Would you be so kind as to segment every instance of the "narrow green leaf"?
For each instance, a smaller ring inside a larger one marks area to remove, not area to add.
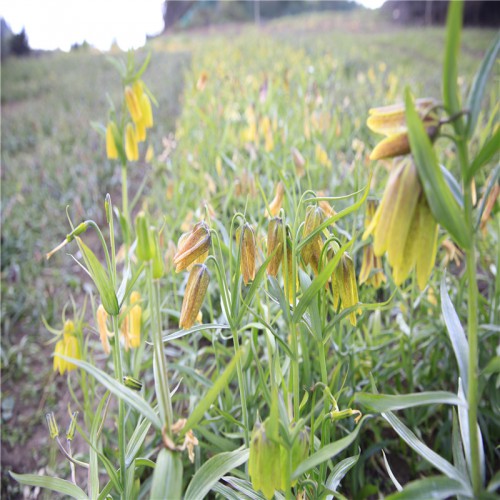
[[[385,453],[383,449],[382,452],[385,466],[387,470],[389,476],[394,485],[399,492],[403,490],[403,488],[395,476],[390,466]]]
[[[440,164],[440,168],[443,175],[445,181],[450,189],[453,196],[461,209],[463,209],[464,203],[463,198],[463,194],[460,186],[458,182],[449,170],[444,166]]]
[[[63,479],[46,476],[42,476],[34,474],[17,474],[13,472],[9,472],[12,477],[21,484],[34,487],[40,487],[48,489],[52,491],[78,499],[87,499],[88,497],[84,491],[73,483]]]
[[[355,396],[355,401],[373,411],[382,412],[405,409],[417,406],[432,404],[466,405],[465,401],[453,393],[444,391],[437,391],[433,392],[427,392],[399,395],[372,394],[358,393]]]
[[[96,450],[98,449],[99,430],[104,419],[103,411],[107,403],[109,396],[109,391],[107,391],[101,400],[93,416],[89,439],[92,444],[89,451],[89,478],[90,488],[89,493],[92,498],[97,498],[99,495],[99,477],[98,454]]]
[[[238,361],[242,355],[243,351],[241,348],[233,358],[223,373],[219,376],[217,378],[213,385],[207,392],[204,397],[196,406],[194,410],[189,417],[182,431],[182,436],[189,430],[193,428],[203,417],[205,413],[219,394],[229,383],[232,378]]]
[[[155,470],[154,470],[150,496],[151,499],[159,499],[180,500],[182,495],[183,467],[181,456],[178,452],[174,452],[163,447],[159,453],[157,458]]]
[[[84,361],[56,354],[63,359],[72,363],[88,372],[91,375],[100,383],[106,387],[110,392],[138,411],[142,415],[152,423],[158,430],[162,429],[161,421],[148,402],[136,393],[111,377],[106,373],[90,364]]]
[[[303,315],[306,311],[310,303],[316,296],[319,291],[326,283],[330,278],[333,272],[337,266],[344,252],[348,250],[353,245],[354,239],[351,240],[351,241],[341,247],[332,260],[328,262],[322,271],[318,274],[309,287],[304,293],[301,299],[297,305],[293,314],[292,321],[296,323],[299,322]]]
[[[115,316],[119,314],[119,305],[112,283],[111,279],[106,271],[93,252],[85,244],[80,238],[77,238],[78,244],[83,256],[89,272],[97,288],[103,305],[108,314]]]
[[[247,461],[249,457],[249,449],[243,449],[230,452],[221,453],[211,458],[200,467],[193,477],[185,493],[185,500],[197,500],[205,497],[216,483],[226,474],[233,469],[238,467]]]
[[[343,460],[336,464],[331,473],[327,479],[326,484],[326,488],[331,491],[336,492],[342,480],[348,471],[357,463],[359,458],[359,454],[347,458]],[[326,495],[326,500],[332,500],[334,496],[330,495]]]
[[[457,495],[461,495],[470,496],[467,491],[459,481],[442,476],[435,476],[409,483],[402,491],[386,497],[387,500],[422,500],[445,499]]]
[[[364,416],[356,427],[351,433],[335,442],[325,446],[310,456],[302,462],[299,465],[292,475],[292,480],[298,479],[302,474],[322,463],[332,458],[340,453],[350,445],[352,444],[357,437],[364,422],[369,416]]]
[[[467,105],[468,112],[469,112],[467,124],[467,135],[469,138],[473,135],[477,122],[480,111],[483,98],[489,76],[497,58],[500,48],[500,34],[497,34],[497,36],[485,55],[475,76],[468,96]]]
[[[488,198],[492,190],[499,181],[500,175],[500,163],[488,178],[488,181],[484,189],[481,203],[477,211],[475,228],[476,232],[480,226],[482,217],[488,201]]]
[[[249,498],[247,497],[242,497],[238,495],[235,491],[227,486],[224,485],[219,482],[212,487],[213,491],[218,494],[223,498],[227,500],[246,500]]]
[[[242,498],[248,498],[252,500],[265,500],[265,498],[260,492],[256,492],[253,488],[250,482],[248,481],[231,476],[221,478],[236,490],[245,496]],[[277,496],[275,491],[275,497]]]
[[[145,419],[135,428],[134,432],[131,437],[127,444],[125,461],[126,467],[129,467],[135,458],[141,447],[146,437],[152,423],[149,420]]]
[[[435,152],[421,120],[415,109],[413,99],[407,87],[405,96],[406,116],[411,149],[422,185],[431,210],[438,223],[447,229],[456,242],[464,249],[469,249],[470,239],[467,233],[459,206],[446,182],[438,163]]]
[[[482,167],[492,160],[495,155],[497,155],[500,149],[500,127],[498,127],[494,134],[488,139],[487,139],[474,159],[471,164],[469,170],[467,174],[467,181],[470,181],[477,173]]]
[[[449,478],[459,482],[463,489],[464,494],[472,495],[472,489],[469,480],[455,467],[445,459],[432,450],[415,436],[415,434],[409,429],[391,412],[382,413],[383,418],[390,424],[395,431],[412,449],[433,466],[444,474]]]
[[[209,324],[203,324],[197,325],[189,329],[185,330],[179,330],[173,333],[167,334],[162,337],[163,342],[174,340],[199,331],[207,330],[226,329],[230,329],[230,325],[222,324],[211,323]]]
[[[446,110],[450,116],[460,112],[460,106],[458,92],[458,58],[460,50],[460,40],[463,12],[463,1],[456,1],[448,3],[447,28],[445,55],[443,73],[443,99]],[[453,122],[457,134],[460,134],[463,126],[462,120],[460,119]]]
[[[447,291],[445,277],[445,273],[443,275],[440,288],[442,312],[458,366],[460,376],[464,385],[465,391],[467,391],[468,383],[469,349],[468,342],[457,314]]]

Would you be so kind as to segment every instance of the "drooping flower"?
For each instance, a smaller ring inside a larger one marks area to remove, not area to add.
[[[118,131],[115,123],[111,121],[107,124],[106,133],[106,153],[108,159],[118,159],[118,151],[116,145],[115,139],[118,135]]]
[[[281,218],[276,217],[271,219],[269,223],[267,237],[267,256],[268,258],[273,255],[267,266],[267,274],[270,276],[276,277],[283,257],[284,250],[283,241],[284,243],[283,230],[283,223]]]
[[[207,266],[203,264],[196,264],[191,270],[185,290],[179,322],[179,327],[183,329],[190,329],[195,323],[208,288],[210,277]]]
[[[311,266],[315,274],[318,274],[320,258],[323,245],[321,234],[317,233],[302,249],[301,254],[305,264]],[[322,209],[318,206],[310,205],[307,209],[306,216],[303,228],[303,232],[302,236],[304,240],[318,228],[325,218]]]
[[[183,235],[179,241],[177,253],[175,254],[173,262],[176,266],[176,272],[186,269],[192,264],[199,262],[198,259],[206,260],[211,244],[211,238],[210,229],[206,223],[202,221],[196,224],[190,233]]]
[[[139,292],[135,291],[131,293],[130,300],[131,308],[128,315],[128,333],[125,337],[125,343],[126,349],[139,347],[141,343],[141,331],[142,317],[141,296]]]
[[[139,158],[139,153],[138,142],[136,132],[132,123],[128,123],[126,127],[125,134],[125,150],[128,161],[137,161]]]
[[[65,323],[61,340],[58,341],[55,346],[54,355],[53,370],[58,371],[62,375],[67,371],[75,370],[78,367],[74,364],[57,356],[59,354],[79,360],[81,357],[80,347],[73,321],[67,320]]]
[[[267,218],[277,217],[282,207],[285,191],[285,187],[282,181],[279,181],[276,185],[275,192],[275,196],[269,205],[267,212]]]
[[[409,154],[410,148],[405,112],[405,108],[403,104],[397,104],[393,105],[369,109],[369,117],[367,121],[367,126],[374,132],[387,136],[375,147],[370,156],[370,160],[376,160]],[[437,103],[434,99],[427,98],[423,99],[418,99],[415,103],[416,109],[424,123],[428,134],[431,139],[435,139],[439,130],[439,120],[437,115],[434,111]]]
[[[254,280],[255,276],[256,247],[254,230],[247,222],[241,227],[239,236],[240,246],[240,271],[245,285]]]
[[[137,95],[138,91],[136,86],[136,92],[131,86],[126,86],[124,91],[125,95],[125,99],[128,110],[133,121],[136,123],[142,119],[142,113],[140,103]]]
[[[331,279],[332,281],[332,289],[334,300],[334,307],[336,308],[340,305],[341,310],[357,305],[359,301],[354,264],[351,257],[345,251],[341,257],[339,263],[333,272]],[[349,314],[349,319],[352,325],[356,327],[356,313],[360,313],[359,309]]]
[[[109,338],[113,336],[113,333],[108,330],[107,325],[107,320],[109,316],[102,304],[100,304],[96,312],[96,315],[100,340],[104,351],[106,355],[110,355],[110,349]]]
[[[395,284],[400,285],[406,278],[412,269],[416,266],[417,282],[420,289],[425,287],[435,262],[437,247],[438,226],[431,212],[420,182],[415,164],[411,158],[406,158],[397,164],[392,170],[380,204],[363,236],[365,240],[371,233],[374,237],[374,255],[381,256],[387,251],[388,261],[392,268]]]

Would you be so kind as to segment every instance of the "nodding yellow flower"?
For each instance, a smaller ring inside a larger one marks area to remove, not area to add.
[[[321,144],[317,143],[316,142],[315,150],[315,154],[316,162],[321,166],[326,167],[330,167],[331,163],[328,157],[328,155],[326,151]]]
[[[141,331],[142,313],[142,309],[140,305],[141,297],[140,293],[136,291],[131,293],[130,300],[131,308],[128,315],[128,328],[127,335],[124,336],[126,350],[139,347],[141,343]]]
[[[303,156],[297,148],[293,147],[291,150],[292,156],[296,171],[296,174],[299,179],[303,177],[305,174],[305,168],[306,162]]]
[[[285,186],[281,180],[276,186],[275,191],[275,195],[274,199],[270,203],[267,212],[267,218],[275,217],[279,214],[280,210],[281,210],[285,192]]]
[[[137,95],[135,91],[129,86],[125,86],[125,98],[127,107],[129,111],[131,117],[134,122],[135,123],[139,122],[142,118],[142,113],[140,103]]]
[[[142,115],[142,120],[141,120],[146,128],[151,128],[154,124],[152,109],[151,102],[147,94],[143,94],[140,99],[140,103]]]
[[[321,234],[319,233],[311,239],[303,248],[301,254],[305,264],[310,264],[313,269],[315,274],[317,274],[323,245]],[[320,207],[311,205],[307,208],[302,237],[304,240],[320,226],[324,219],[323,212]]]
[[[256,423],[252,434],[250,444],[250,452],[248,466],[248,471],[255,491],[261,491],[266,499],[270,500],[273,496],[276,489],[281,489],[281,481],[282,473],[280,444],[269,438],[266,432],[265,424]]]
[[[107,320],[109,316],[102,304],[100,304],[96,312],[97,322],[100,339],[104,351],[106,355],[110,355],[110,350],[109,337],[113,337],[113,333],[108,330],[107,325]]]
[[[135,123],[135,136],[137,143],[144,142],[146,138],[146,128],[144,122],[144,120],[141,120]]]
[[[179,242],[177,253],[175,254],[173,262],[176,266],[176,273],[188,268],[191,264],[196,263],[198,258],[203,258],[203,262],[208,254],[211,244],[211,238],[210,229],[206,223],[202,221],[195,225],[191,232],[183,236]]]
[[[392,268],[395,283],[399,285],[404,281],[414,267],[416,267],[417,281],[420,290],[425,287],[435,262],[437,247],[438,226],[431,212],[419,179],[416,167],[411,159],[407,158],[401,162],[392,170],[380,204],[363,236],[364,240],[372,233],[374,237],[374,252],[376,256],[380,256],[387,251],[388,261]]]
[[[210,278],[207,266],[203,264],[196,264],[191,271],[186,285],[179,322],[179,327],[183,329],[189,329],[195,324],[209,284]]]
[[[241,228],[239,232],[240,250],[240,271],[242,275],[244,284],[248,285],[249,282],[254,280],[255,276],[256,247],[254,231],[249,224],[245,223]]]
[[[276,217],[271,219],[269,223],[267,237],[267,257],[271,256],[274,252],[273,256],[269,262],[266,270],[268,275],[275,277],[278,273],[283,256],[284,250],[283,241],[284,243],[283,232],[283,222],[281,218]]]
[[[340,261],[332,275],[332,289],[334,297],[334,307],[337,308],[340,302],[341,309],[346,309],[356,305],[359,301],[354,264],[351,257],[345,252],[341,257]],[[359,308],[358,310],[350,313],[349,318],[352,325],[356,327],[356,313],[360,313]]]
[[[126,127],[125,136],[125,150],[128,161],[137,161],[139,158],[139,153],[138,144],[137,140],[136,133],[132,124],[128,123]]]
[[[54,353],[59,354],[76,359],[81,359],[81,354],[78,339],[75,334],[75,327],[73,321],[67,320],[64,326],[62,338],[56,344]],[[54,371],[58,371],[62,375],[67,371],[71,371],[77,369],[76,365],[57,356],[54,356],[53,369]]]
[[[107,123],[106,134],[106,153],[108,159],[118,159],[118,152],[115,141],[115,136],[118,136],[118,132],[116,124],[111,121]]]
[[[394,105],[370,109],[367,125],[372,131],[388,136],[375,147],[370,156],[370,160],[376,160],[409,154],[410,152],[410,147],[406,123],[405,108],[403,104]],[[424,122],[428,134],[431,139],[435,139],[439,130],[439,120],[434,110],[437,104],[435,100],[426,98],[427,99],[418,99],[415,104],[417,111]]]

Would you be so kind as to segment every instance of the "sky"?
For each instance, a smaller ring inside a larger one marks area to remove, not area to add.
[[[52,50],[56,49],[69,50],[72,44],[86,41],[100,50],[108,50],[115,40],[123,51],[144,45],[147,35],[155,35],[163,30],[163,21],[162,16],[163,0],[3,0],[0,9],[0,14],[16,34],[25,27],[30,47],[37,49]],[[356,0],[370,8],[380,7],[384,0]]]

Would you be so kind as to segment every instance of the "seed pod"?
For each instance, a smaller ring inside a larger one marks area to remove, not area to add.
[[[46,414],[46,421],[48,426],[49,432],[51,439],[55,439],[59,435],[59,431],[57,423],[55,416],[53,412],[50,412]]]
[[[281,218],[275,217],[269,222],[267,238],[267,257],[271,256],[274,252],[274,254],[267,266],[267,275],[275,277],[277,276],[284,252],[283,247],[283,223]]]
[[[176,266],[176,272],[186,269],[198,259],[208,253],[211,243],[210,229],[205,222],[201,221],[192,230],[178,245],[178,250],[174,257],[173,261]]]
[[[150,229],[148,221],[145,213],[141,211],[137,214],[135,222],[137,239],[137,244],[136,253],[137,257],[140,261],[149,262],[155,255],[155,248],[154,239]]]
[[[240,245],[240,270],[243,277],[243,281],[245,285],[254,280],[255,276],[256,245],[254,232],[252,228],[249,224],[245,223],[241,228]]]
[[[143,385],[142,382],[132,377],[128,376],[124,376],[123,378],[123,382],[125,386],[131,389],[136,391],[140,391],[141,390]]]
[[[125,86],[125,96],[126,104],[133,121],[136,123],[141,120],[142,116],[141,108],[136,94],[130,86]]]
[[[190,329],[195,323],[207,290],[210,279],[208,268],[203,264],[196,264],[191,270],[185,290],[185,294],[183,300],[179,324],[179,327],[183,329]]]

